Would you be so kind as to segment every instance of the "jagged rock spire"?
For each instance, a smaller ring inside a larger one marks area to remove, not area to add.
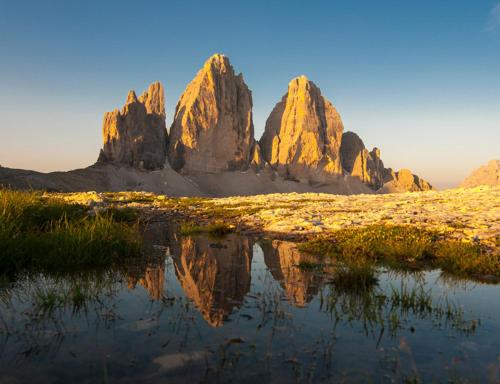
[[[105,113],[103,124],[103,147],[99,156],[98,162],[112,162],[150,170],[159,169],[163,167],[166,161],[167,149],[167,134],[165,120],[165,101],[163,85],[157,82],[150,85],[148,89],[138,98],[133,90],[129,91],[125,105],[120,112],[117,108],[112,112]]]
[[[288,86],[288,91],[272,111],[266,122],[265,131],[260,141],[261,150],[265,160],[283,176],[307,182],[327,182],[335,179],[342,174],[339,151],[343,127],[340,116],[331,102],[322,96],[320,89],[303,75],[292,80]]]
[[[254,147],[254,130],[252,118],[252,97],[251,92],[245,83],[241,74],[236,75],[227,57],[220,54],[215,54],[206,61],[203,67],[187,87],[177,104],[174,121],[170,130],[169,157],[172,167],[182,173],[209,173],[230,170],[243,170],[248,168]]]
[[[430,184],[416,175],[412,174],[411,170],[403,169],[397,172],[389,168],[385,168],[380,156],[381,154],[379,149],[375,147],[371,152],[367,150],[363,142],[355,132],[345,132],[342,137],[341,152],[342,165],[345,172],[351,176],[356,178],[367,184],[375,190],[387,192],[418,191],[422,191],[432,189]]]
[[[385,182],[391,179],[380,157],[380,150],[374,147],[371,152],[366,149],[363,142],[355,132],[345,132],[342,137],[341,150],[341,157],[342,165],[346,173],[361,180],[375,189],[380,188]]]

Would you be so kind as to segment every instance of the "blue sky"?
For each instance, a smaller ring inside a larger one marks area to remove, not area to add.
[[[228,55],[236,71],[242,72],[253,94],[256,138],[262,134],[266,118],[284,93],[291,78],[305,73],[339,109],[346,129],[358,132],[368,147],[379,146],[386,165],[396,168],[408,167],[440,188],[454,186],[474,168],[500,155],[500,2],[476,0],[430,1],[143,1],[0,1],[0,165],[46,171],[71,169],[88,165],[96,160],[101,143],[101,125],[104,112],[123,106],[129,88],[141,92],[152,82],[158,80],[165,84],[167,100],[167,126],[171,123],[176,102],[187,84],[210,55],[217,52]]]

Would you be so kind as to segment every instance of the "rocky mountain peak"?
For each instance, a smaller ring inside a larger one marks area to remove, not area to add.
[[[396,173],[390,168],[385,168],[381,156],[381,151],[375,146],[372,151],[368,151],[360,137],[355,132],[345,132],[342,137],[341,152],[342,165],[345,173],[360,180],[364,183],[369,185],[372,189],[389,192],[416,191],[433,189],[429,183],[415,175],[409,169],[402,169]]]
[[[460,186],[466,188],[470,187],[474,187],[482,185],[492,185],[490,186],[500,185],[500,160],[490,160],[487,164],[480,167],[474,171],[462,182]]]
[[[169,158],[173,168],[185,174],[194,173],[211,173],[232,170],[243,170],[248,168],[254,147],[252,112],[252,95],[241,75],[236,75],[227,57],[217,53],[208,59],[181,96],[177,105],[174,120],[170,130]]]
[[[163,86],[160,82],[156,82],[149,85],[147,92],[146,90],[140,97],[139,100],[146,108],[147,113],[165,117],[165,94]]]
[[[129,91],[125,105],[120,112],[117,108],[112,112],[105,113],[103,124],[103,146],[97,162],[111,162],[151,170],[163,168],[166,160],[167,136],[165,121],[165,107],[163,86],[159,83],[153,83],[139,99],[133,90]]]
[[[342,174],[339,152],[343,127],[340,116],[330,101],[323,97],[319,88],[305,76],[300,76],[290,81],[287,92],[277,104],[266,121],[265,131],[260,141],[261,150],[264,158],[280,174],[285,177],[306,182],[328,182]]]
[[[374,147],[370,153],[370,155],[374,158],[378,158],[379,160],[381,156],[381,152],[379,148],[375,147]]]
[[[433,188],[428,182],[418,176],[414,174],[408,169],[401,169],[395,173],[392,169],[388,168],[387,171],[389,180],[377,191],[383,193],[404,192],[408,192],[423,191],[432,190]]]
[[[130,90],[127,96],[126,105],[133,103],[139,102],[138,101],[136,94],[134,90]]]
[[[355,132],[345,132],[342,137],[341,152],[342,165],[345,172],[367,184],[374,189],[380,188],[384,183],[390,179],[387,171],[380,157],[380,150],[375,147],[369,152],[366,148],[361,138]]]
[[[204,62],[203,70],[208,71],[209,69],[213,69],[218,72],[227,72],[228,70],[232,70],[232,68],[228,57],[223,54],[217,53],[207,59],[205,63]]]

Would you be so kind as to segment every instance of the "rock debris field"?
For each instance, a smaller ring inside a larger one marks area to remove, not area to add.
[[[281,237],[303,237],[326,234],[344,228],[376,224],[389,225],[410,225],[441,232],[450,238],[465,241],[478,241],[492,248],[495,253],[499,253],[500,233],[500,187],[489,187],[485,186],[467,189],[456,189],[395,194],[361,195],[339,195],[308,193],[300,194],[296,193],[247,196],[210,199],[183,198],[171,199],[163,195],[155,195],[150,193],[126,192],[102,194],[93,192],[61,194],[65,200],[89,204],[95,207],[117,202],[158,214],[168,214],[177,213],[192,220],[203,219],[209,221],[216,218],[210,216],[214,211],[223,212],[225,222],[237,225],[251,232],[274,235]]]
[[[498,246],[500,234],[500,187],[479,187],[471,189],[457,189],[442,191],[431,191],[396,194],[364,195],[351,195],[347,196],[322,194],[280,194],[226,198],[214,200],[218,204],[264,206],[264,208],[253,215],[244,216],[240,218],[250,227],[261,227],[265,232],[284,233],[321,233],[353,226],[364,226],[374,224],[399,225],[413,225],[433,230],[445,232],[451,237],[470,241],[477,239],[489,245]]]

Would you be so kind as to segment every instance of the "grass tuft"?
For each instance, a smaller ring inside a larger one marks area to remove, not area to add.
[[[233,232],[234,228],[233,226],[219,222],[215,222],[217,223],[212,223],[204,225],[199,225],[192,223],[183,223],[180,228],[180,233],[182,236],[186,236],[205,233],[214,236],[218,236],[218,237],[227,235],[229,233]]]

